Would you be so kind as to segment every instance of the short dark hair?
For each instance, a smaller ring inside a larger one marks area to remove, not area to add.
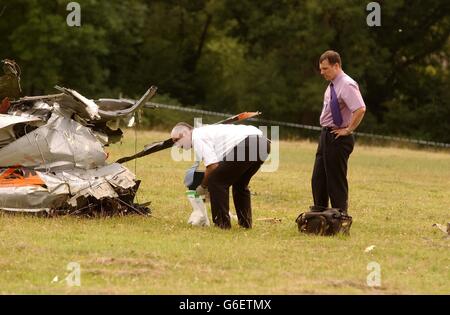
[[[335,51],[331,50],[327,50],[320,56],[319,63],[320,63],[325,60],[328,60],[329,63],[333,65],[337,63],[342,67],[342,64],[340,54]]]

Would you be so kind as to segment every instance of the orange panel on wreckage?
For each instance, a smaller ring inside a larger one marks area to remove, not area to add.
[[[0,188],[5,187],[16,187],[31,186],[35,185],[40,186],[45,186],[45,184],[35,171],[19,166],[16,167],[0,168]]]

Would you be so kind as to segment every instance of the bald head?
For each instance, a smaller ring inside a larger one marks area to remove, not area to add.
[[[193,127],[187,123],[181,122],[174,126],[174,127],[171,132],[171,137],[172,139],[175,143],[175,145],[186,150],[190,149],[192,145],[192,133]]]

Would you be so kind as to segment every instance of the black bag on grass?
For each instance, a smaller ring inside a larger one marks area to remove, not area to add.
[[[348,215],[339,209],[335,208],[328,208],[317,206],[310,206],[311,211],[302,213],[297,217],[296,221],[299,231],[303,233],[320,235],[329,236],[341,233],[348,236],[352,222],[352,217]]]

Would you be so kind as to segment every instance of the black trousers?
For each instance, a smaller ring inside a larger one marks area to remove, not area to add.
[[[245,228],[252,228],[252,212],[250,191],[248,187],[250,180],[258,171],[270,152],[270,143],[265,137],[259,136],[250,136],[240,143],[232,150],[226,156],[223,161],[219,162],[219,166],[212,172],[208,180],[208,188],[210,196],[211,208],[212,216],[214,224],[220,228],[227,229],[231,228],[231,222],[229,214],[229,189],[232,185],[232,194],[239,225]]]
[[[339,208],[347,213],[348,207],[348,188],[347,173],[348,159],[354,148],[354,135],[341,136],[336,139],[330,128],[323,128],[321,133],[317,151],[315,161],[312,177],[312,191],[315,206],[327,207],[330,199],[332,208]]]

